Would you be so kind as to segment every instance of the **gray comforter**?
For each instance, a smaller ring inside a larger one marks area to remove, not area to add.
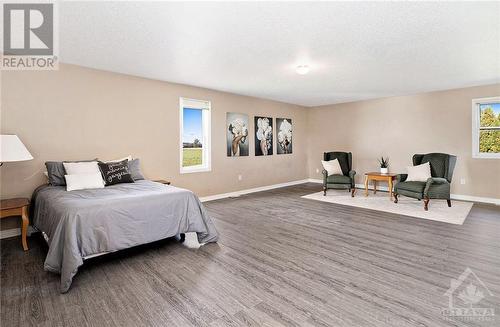
[[[61,274],[60,291],[63,293],[68,291],[79,266],[83,265],[83,258],[98,253],[115,251],[175,236],[180,233],[196,232],[200,243],[217,242],[218,234],[214,225],[197,196],[190,191],[145,180],[141,180],[134,183],[119,184],[99,189],[73,191],[67,192],[63,186],[43,186],[36,190],[33,196],[33,222],[36,227],[47,234],[49,238],[49,248],[44,266],[45,270]]]

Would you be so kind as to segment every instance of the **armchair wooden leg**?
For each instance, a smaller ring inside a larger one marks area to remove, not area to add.
[[[323,187],[324,196],[326,196],[326,194],[327,188],[325,187]]]
[[[351,193],[351,197],[354,197],[355,195],[356,188],[354,188],[356,187],[352,188]]]
[[[451,201],[451,199],[447,199],[448,208],[449,207],[451,207],[452,206]]]
[[[424,210],[427,211],[428,211],[428,204],[430,199],[427,197],[425,197],[424,200]]]
[[[394,203],[398,203],[398,194],[396,193],[394,193]]]

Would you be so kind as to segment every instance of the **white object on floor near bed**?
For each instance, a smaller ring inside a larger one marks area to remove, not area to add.
[[[199,243],[198,238],[196,233],[192,232],[187,232],[189,233],[185,233],[185,239],[183,243],[182,244],[187,247],[189,248],[196,249],[200,247],[206,243]],[[179,239],[180,239],[180,235],[177,235],[176,238]]]

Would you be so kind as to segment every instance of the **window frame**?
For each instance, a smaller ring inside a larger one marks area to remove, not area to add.
[[[480,122],[480,114],[481,116],[480,107],[481,105],[493,103],[500,103],[500,96],[495,97],[472,99],[472,158],[489,159],[500,159],[500,153],[496,153],[480,152],[479,148],[480,136],[480,131],[483,130],[500,130],[500,127],[483,128],[481,130]]]
[[[208,172],[211,171],[211,101],[179,97],[179,112],[180,122],[179,126],[180,134],[179,140],[180,166],[180,174],[204,172]],[[183,137],[184,123],[183,119],[184,108],[197,109],[202,110],[202,140],[200,140],[202,143],[202,165],[183,167]]]

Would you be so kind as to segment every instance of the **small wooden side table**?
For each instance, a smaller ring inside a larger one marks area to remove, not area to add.
[[[170,181],[163,180],[159,179],[161,180],[152,180],[155,182],[167,185],[170,185],[171,184]]]
[[[27,238],[27,230],[29,223],[28,215],[29,199],[25,198],[14,198],[12,199],[1,200],[0,207],[0,218],[4,218],[14,216],[21,216],[22,220],[22,244],[24,251],[28,251]]]
[[[380,181],[386,181],[388,184],[388,186],[390,197],[391,202],[393,198],[393,182],[396,178],[397,174],[393,174],[389,173],[387,174],[383,174],[379,172],[369,172],[364,174],[366,175],[365,179],[365,196],[368,196],[368,185],[370,180],[374,181],[373,182],[374,188],[374,194],[376,194],[377,190],[377,182]]]

